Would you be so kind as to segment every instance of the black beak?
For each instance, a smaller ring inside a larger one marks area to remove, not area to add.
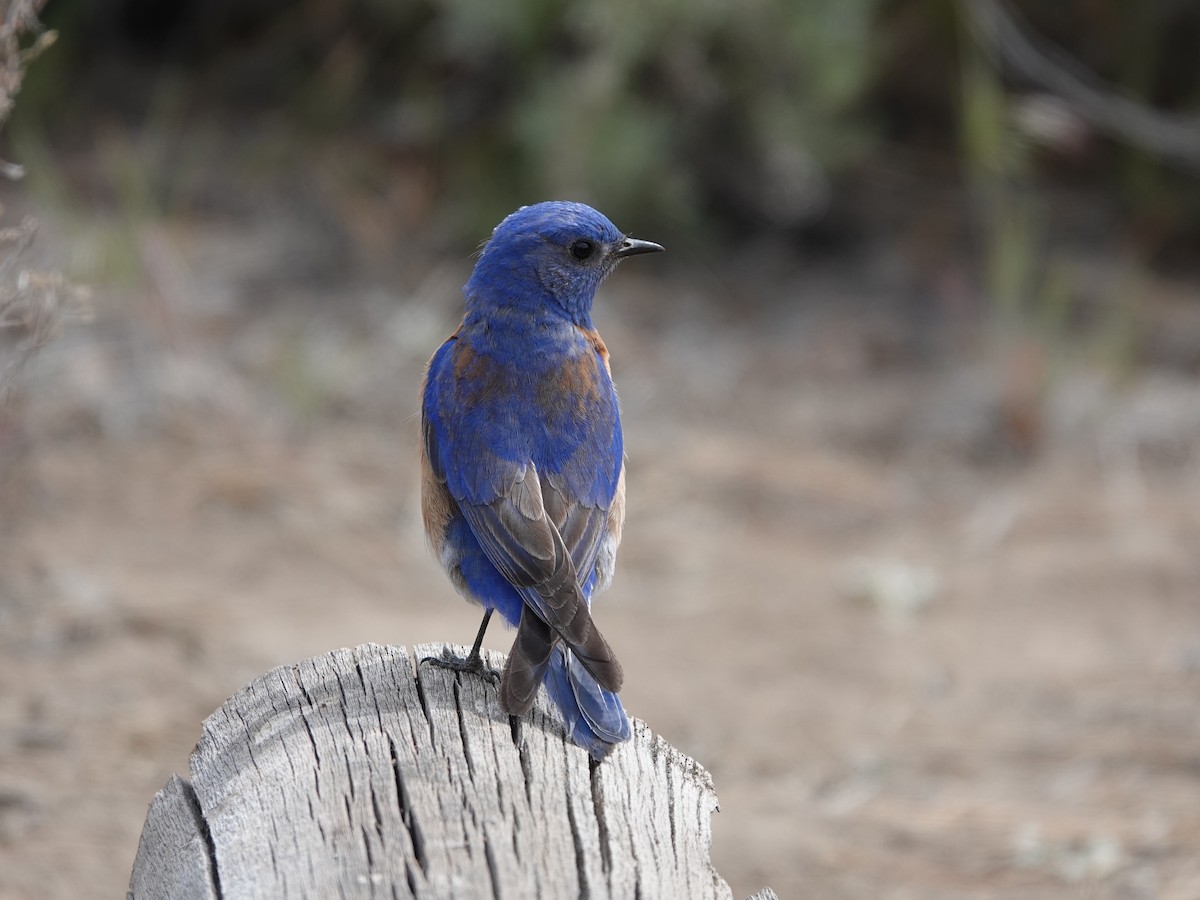
[[[615,256],[619,258],[623,258],[637,255],[665,251],[664,247],[656,243],[648,241],[629,238],[625,238],[615,251]]]

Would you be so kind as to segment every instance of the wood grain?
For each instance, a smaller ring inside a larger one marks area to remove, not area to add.
[[[206,721],[191,762],[191,783],[173,777],[150,808],[130,883],[129,900],[163,897],[210,898],[590,898],[732,898],[731,891],[710,863],[711,816],[718,806],[711,779],[702,768],[635,720],[633,737],[599,766],[569,740],[543,696],[523,720],[510,719],[499,707],[495,685],[482,678],[413,662],[445,650],[444,645],[420,645],[410,655],[404,648],[364,645],[272,670],[237,693]],[[491,652],[488,663],[501,669],[504,657]]]

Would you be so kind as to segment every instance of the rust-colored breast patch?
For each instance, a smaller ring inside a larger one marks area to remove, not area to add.
[[[605,344],[598,331],[594,329],[588,329],[580,328],[579,330],[602,361],[611,378],[611,371],[609,357],[609,353]]]

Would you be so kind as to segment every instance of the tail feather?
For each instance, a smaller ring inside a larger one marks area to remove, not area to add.
[[[532,706],[538,690],[543,680],[555,641],[555,635],[550,626],[528,607],[524,607],[517,633],[502,675],[499,695],[502,708],[511,715],[520,716],[527,714]]]
[[[566,651],[567,677],[575,700],[591,731],[604,741],[616,743],[628,740],[631,735],[631,729],[618,695],[600,686],[572,651]]]
[[[617,693],[593,674],[592,667],[595,661],[570,648],[556,631],[529,607],[525,607],[500,683],[499,697],[502,708],[511,715],[520,716],[527,714],[533,705],[539,687],[544,683],[551,699],[560,712],[572,739],[589,751],[596,760],[603,759],[614,745],[631,738],[631,727]],[[608,645],[603,644],[609,655],[608,663],[619,673],[620,668]],[[604,642],[593,626],[592,633]]]
[[[631,735],[631,727],[618,695],[600,686],[588,670],[573,653],[557,642],[553,647],[545,673],[545,682],[549,695],[559,710],[574,741],[588,750],[596,760],[603,759],[615,744],[628,740]]]
[[[578,641],[564,639],[573,652],[573,657],[591,674],[592,679],[608,691],[615,692],[619,691],[623,682],[623,670],[609,644],[591,620],[590,615],[585,607],[585,613],[588,613],[588,627],[583,632]]]

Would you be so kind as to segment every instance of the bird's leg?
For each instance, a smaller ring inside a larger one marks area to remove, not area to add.
[[[485,610],[481,624],[471,649],[466,659],[466,663],[474,668],[479,669],[485,668],[480,652],[482,643],[492,615],[494,611],[493,607]]]
[[[481,645],[494,609],[488,608],[485,613],[473,645],[469,653],[465,658],[452,655],[449,648],[444,649],[442,655],[437,657],[425,657],[423,661],[439,667],[459,672],[467,672],[479,675],[494,683],[498,683],[500,679],[499,673],[486,664],[481,655]]]

